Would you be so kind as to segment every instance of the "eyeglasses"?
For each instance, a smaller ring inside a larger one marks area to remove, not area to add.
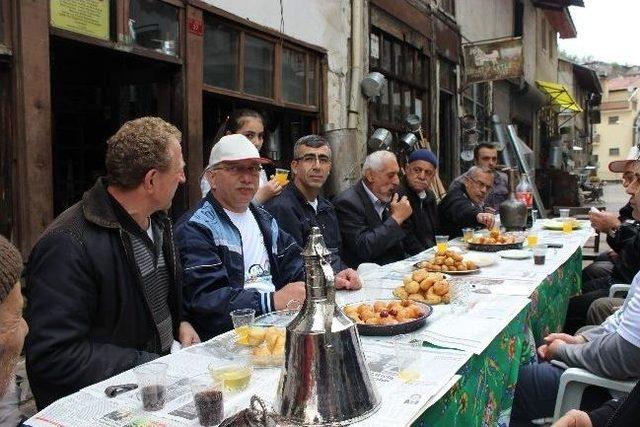
[[[469,179],[475,183],[480,189],[486,189],[486,191],[491,191],[493,187],[493,185],[489,185],[485,183],[474,178],[469,177]]]
[[[295,158],[294,160],[303,162],[311,164],[316,162],[316,161],[322,165],[327,165],[331,163],[331,158],[325,155],[307,154],[306,155],[299,157]]]
[[[258,165],[247,166],[237,165],[226,165],[220,166],[213,168],[213,170],[224,170],[232,174],[237,175],[245,174],[245,173],[253,175],[257,175],[263,170],[262,166]]]
[[[424,169],[416,166],[409,169],[416,175],[421,175],[425,174],[427,178],[428,177],[433,177],[435,174],[435,170],[431,169]]]

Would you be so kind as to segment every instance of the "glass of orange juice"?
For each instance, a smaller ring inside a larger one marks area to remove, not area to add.
[[[436,249],[438,253],[443,253],[447,250],[449,237],[448,235],[437,235],[435,236],[436,242]]]
[[[571,218],[564,218],[562,224],[562,229],[563,233],[568,233],[572,232],[573,228],[573,219]]]
[[[235,309],[230,314],[234,328],[237,338],[237,343],[243,345],[249,345],[249,338],[250,328],[254,322],[255,314],[255,309]]]
[[[529,247],[533,247],[537,245],[538,243],[538,236],[534,232],[530,232],[527,236],[527,243]]]
[[[282,186],[286,185],[288,181],[289,170],[277,168],[275,172],[275,180]]]

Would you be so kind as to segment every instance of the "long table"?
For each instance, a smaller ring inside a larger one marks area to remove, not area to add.
[[[411,338],[422,338],[424,345],[418,357],[424,373],[417,384],[403,384],[397,377],[393,352],[394,341],[389,338],[360,337],[372,377],[382,397],[382,407],[372,416],[356,425],[442,425],[444,419],[447,425],[507,425],[519,368],[535,359],[535,342],[551,331],[559,331],[564,321],[568,298],[580,290],[581,247],[591,235],[587,227],[567,235],[537,228],[541,242],[563,242],[563,248],[549,251],[545,266],[534,266],[531,259],[518,261],[500,259],[495,265],[483,268],[479,274],[461,279],[468,285],[483,293],[472,293],[468,307],[462,312],[456,312],[449,306],[436,306],[427,326]],[[30,426],[75,425],[127,426],[132,425],[198,425],[188,384],[189,377],[206,372],[209,364],[225,363],[234,358],[228,349],[233,337],[231,332],[194,347],[184,349],[159,359],[169,365],[169,384],[167,403],[163,411],[151,413],[142,410],[138,391],[129,392],[112,399],[105,398],[103,391],[107,385],[135,382],[133,373],[128,371],[59,400],[27,421]],[[363,270],[364,286],[359,292],[338,292],[338,303],[393,297],[391,292],[411,269],[412,264],[428,255],[424,253],[397,263]],[[250,395],[257,394],[269,403],[274,400],[279,374],[279,368],[255,370],[249,388],[243,392],[225,396],[225,416],[248,406]]]

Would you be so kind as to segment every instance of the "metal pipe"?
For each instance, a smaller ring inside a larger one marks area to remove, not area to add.
[[[347,128],[352,129],[357,128],[358,123],[360,92],[359,90],[363,72],[363,22],[364,0],[352,0],[351,5],[351,69],[350,92]]]

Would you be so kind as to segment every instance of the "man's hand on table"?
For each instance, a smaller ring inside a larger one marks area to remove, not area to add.
[[[544,338],[545,344],[551,344],[553,341],[558,340],[562,341],[568,344],[581,344],[586,343],[586,339],[581,335],[571,335],[564,333],[552,333]]]
[[[290,301],[297,301],[300,305],[304,302],[306,293],[305,288],[305,283],[303,281],[290,283],[286,285],[274,293],[274,304],[276,310],[283,310],[292,307],[287,307]]]
[[[178,335],[178,339],[182,347],[188,347],[192,345],[197,344],[201,342],[199,337],[197,333],[190,323],[185,321],[182,321],[179,326]]]
[[[570,411],[555,422],[551,427],[592,427],[591,421],[587,413],[583,411],[573,409]]]
[[[336,289],[357,290],[361,288],[362,284],[359,276],[356,271],[350,268],[348,268],[343,270],[336,274],[335,279],[335,285]]]
[[[590,211],[589,215],[592,227],[601,232],[606,233],[614,229],[616,229],[620,226],[620,222],[616,214],[612,212],[600,211]]]

